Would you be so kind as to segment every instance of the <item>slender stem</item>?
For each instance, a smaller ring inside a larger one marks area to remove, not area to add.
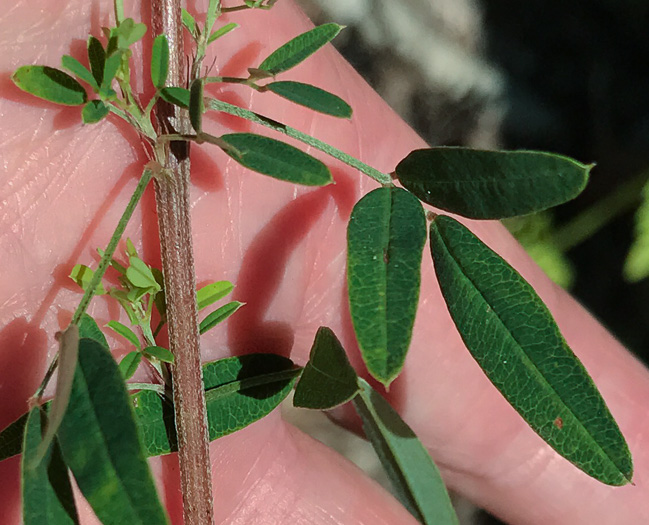
[[[116,248],[130,219],[146,188],[152,177],[153,173],[148,167],[143,173],[134,192],[131,197],[105,250],[97,268],[94,273],[92,278],[86,289],[84,294],[72,318],[71,324],[78,325],[98,287],[105,272],[110,264]],[[58,353],[51,362],[45,375],[39,387],[34,396],[36,399],[40,399],[52,376],[58,364]]]
[[[644,172],[618,188],[612,193],[601,199],[554,232],[553,240],[559,250],[563,252],[567,251],[582,243],[595,234],[603,227],[615,218],[633,208],[642,199],[642,190],[647,181],[648,173]]]
[[[154,391],[161,395],[165,395],[165,385],[161,384],[147,383],[126,383],[128,390],[149,390]]]
[[[239,5],[241,6],[227,7],[222,7],[221,10],[222,13],[228,13],[245,10],[249,9],[253,9],[252,8],[246,5]]]
[[[261,87],[256,85],[250,78],[237,77],[217,76],[209,76],[204,78],[204,84],[215,83],[228,83],[249,85],[252,88],[259,91]]]
[[[387,185],[392,184],[392,178],[388,175],[337,149],[309,135],[262,115],[216,99],[206,98],[206,107],[214,110],[219,111],[243,118],[262,125],[296,139],[321,151],[364,173],[383,185]]]
[[[193,249],[192,245],[189,194],[189,144],[185,141],[177,141],[162,145],[159,149],[167,151],[167,159],[160,159],[173,175],[156,179],[156,196],[167,309],[170,348],[175,358],[172,368],[172,380],[185,525],[206,525],[214,522],[212,503],[211,469],[199,341],[198,316],[196,300]],[[154,0],[152,4],[152,34],[165,34],[169,42],[170,52],[168,85],[183,85],[185,80],[182,66],[184,62],[180,0]],[[188,133],[191,129],[186,111],[161,100],[156,107],[155,117],[161,133]]]

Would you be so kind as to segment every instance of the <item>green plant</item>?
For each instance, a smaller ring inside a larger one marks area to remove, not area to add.
[[[587,473],[609,484],[624,484],[631,478],[631,461],[622,436],[584,370],[567,347],[544,306],[518,274],[457,221],[444,215],[426,215],[420,201],[469,217],[491,219],[532,212],[571,199],[583,188],[590,168],[560,156],[529,152],[494,153],[452,148],[421,150],[409,154],[391,175],[379,171],[303,133],[245,109],[203,96],[203,85],[209,82],[231,82],[274,93],[334,116],[348,118],[352,112],[343,100],[310,85],[265,80],[292,68],[335,37],[341,27],[329,23],[299,36],[267,57],[245,78],[205,77],[200,70],[206,47],[234,27],[211,30],[221,11],[220,2],[212,1],[203,27],[186,12],[182,20],[197,45],[189,87],[165,86],[170,52],[165,34],[154,38],[151,74],[156,94],[142,107],[130,87],[129,47],[144,34],[144,26],[124,17],[119,2],[116,6],[117,26],[106,32],[106,46],[91,36],[88,45],[89,70],[67,58],[66,67],[89,85],[97,98],[88,102],[85,89],[72,76],[45,66],[24,66],[13,77],[22,89],[56,103],[83,105],[82,117],[86,123],[96,123],[111,112],[134,126],[153,161],[145,168],[141,183],[96,270],[76,266],[73,276],[86,290],[71,326],[62,336],[57,394],[50,408],[45,445],[36,439],[41,431],[37,408],[2,433],[4,457],[21,449],[15,445],[26,424],[23,468],[26,494],[51,489],[46,478],[55,467],[59,477],[70,468],[83,492],[103,522],[165,522],[160,506],[152,495],[150,477],[142,466],[142,455],[165,454],[177,448],[171,405],[160,393],[170,385],[147,387],[131,397],[136,415],[125,408],[119,418],[110,417],[96,402],[107,397],[114,406],[128,406],[118,367],[107,358],[106,346],[95,324],[83,314],[92,295],[107,290],[100,286],[104,271],[111,264],[122,276],[120,288],[107,291],[123,305],[135,327],[139,327],[147,345],[140,351],[139,337],[124,325],[110,325],[137,348],[123,367],[126,376],[140,357],[157,344],[150,323],[157,296],[170,286],[151,271],[127,242],[128,267],[112,259],[128,218],[152,176],[162,184],[177,177],[169,163],[170,145],[183,141],[215,144],[244,166],[276,178],[308,185],[327,185],[333,178],[324,163],[289,145],[264,136],[244,133],[213,136],[201,129],[204,110],[228,112],[294,137],[358,169],[383,184],[355,205],[348,231],[348,268],[350,309],[358,342],[371,375],[388,386],[402,368],[410,339],[419,296],[419,270],[429,222],[432,253],[442,290],[463,339],[489,377],[539,434]],[[336,337],[324,327],[317,333],[310,359],[302,372],[286,359],[270,355],[236,357],[205,365],[203,369],[209,435],[213,438],[232,432],[268,413],[288,393],[301,373],[296,390],[296,405],[326,410],[353,398],[368,433],[393,478],[404,504],[423,522],[453,522],[453,514],[433,462],[399,417],[351,368]],[[159,131],[152,122],[157,98],[188,110],[192,129]],[[130,490],[110,498],[93,490],[120,478],[127,487],[142,487],[141,496],[122,505]],[[77,457],[93,436],[102,450],[91,468]],[[25,520],[40,521],[29,498],[25,497]],[[71,513],[57,496],[47,502],[69,517]],[[514,373],[529,380],[524,390],[508,380]],[[139,423],[145,452],[137,450],[134,423]],[[234,407],[247,415],[233,424],[227,416]],[[421,495],[435,489],[441,503],[433,505]],[[104,418],[98,425],[89,420],[88,405]],[[271,7],[272,2],[247,2],[242,8]],[[79,428],[96,428],[84,442]],[[165,382],[166,365],[153,361]],[[132,440],[110,439],[115,429]],[[167,353],[144,355],[163,362]],[[555,370],[571,370],[571,382]],[[457,173],[471,173],[459,183]],[[107,470],[106,464],[129,467]],[[396,177],[407,190],[392,184]],[[163,317],[167,308],[157,307]]]

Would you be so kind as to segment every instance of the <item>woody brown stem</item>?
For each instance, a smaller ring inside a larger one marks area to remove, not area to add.
[[[196,303],[194,261],[192,243],[189,198],[189,142],[175,141],[159,147],[166,157],[160,160],[170,173],[155,180],[155,189],[165,287],[170,348],[176,358],[172,368],[172,380],[185,525],[206,525],[214,523],[208,436],[199,342],[198,315]],[[168,85],[184,86],[183,48],[180,4],[178,0],[152,0],[152,27],[154,35],[164,33],[168,39],[170,50]],[[160,100],[155,110],[158,132],[188,134],[191,130],[187,112]]]

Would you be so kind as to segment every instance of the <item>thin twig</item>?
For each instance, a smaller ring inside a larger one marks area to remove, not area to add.
[[[176,358],[172,368],[172,379],[185,525],[205,525],[213,523],[211,475],[209,455],[209,443],[199,344],[198,317],[195,289],[194,261],[192,243],[189,198],[189,144],[183,140],[160,146],[169,153],[164,166],[171,170],[172,176],[156,178],[156,197],[166,298],[170,348]],[[168,39],[170,50],[168,85],[181,85],[185,82],[180,2],[176,0],[154,0],[152,4],[152,34],[164,33]],[[191,130],[186,111],[160,100],[156,107],[155,115],[160,133],[187,133]]]

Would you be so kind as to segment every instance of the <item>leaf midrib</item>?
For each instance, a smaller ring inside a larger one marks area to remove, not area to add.
[[[521,350],[525,360],[531,364],[533,372],[540,377],[550,390],[556,394],[562,404],[580,425],[582,429],[595,446],[597,450],[601,451],[604,455],[624,478],[628,479],[626,475],[609,454],[598,442],[582,421],[568,404],[566,404],[563,398],[541,372],[534,361],[530,358],[517,339],[488,301],[487,301],[482,292],[475,284],[473,280],[466,274],[464,269],[458,260],[453,256],[448,244],[440,233],[440,238],[451,258],[460,271],[462,275],[472,286],[478,293],[484,302],[491,310],[500,323],[505,329],[507,333],[514,341]],[[526,417],[523,418],[529,423]]]

